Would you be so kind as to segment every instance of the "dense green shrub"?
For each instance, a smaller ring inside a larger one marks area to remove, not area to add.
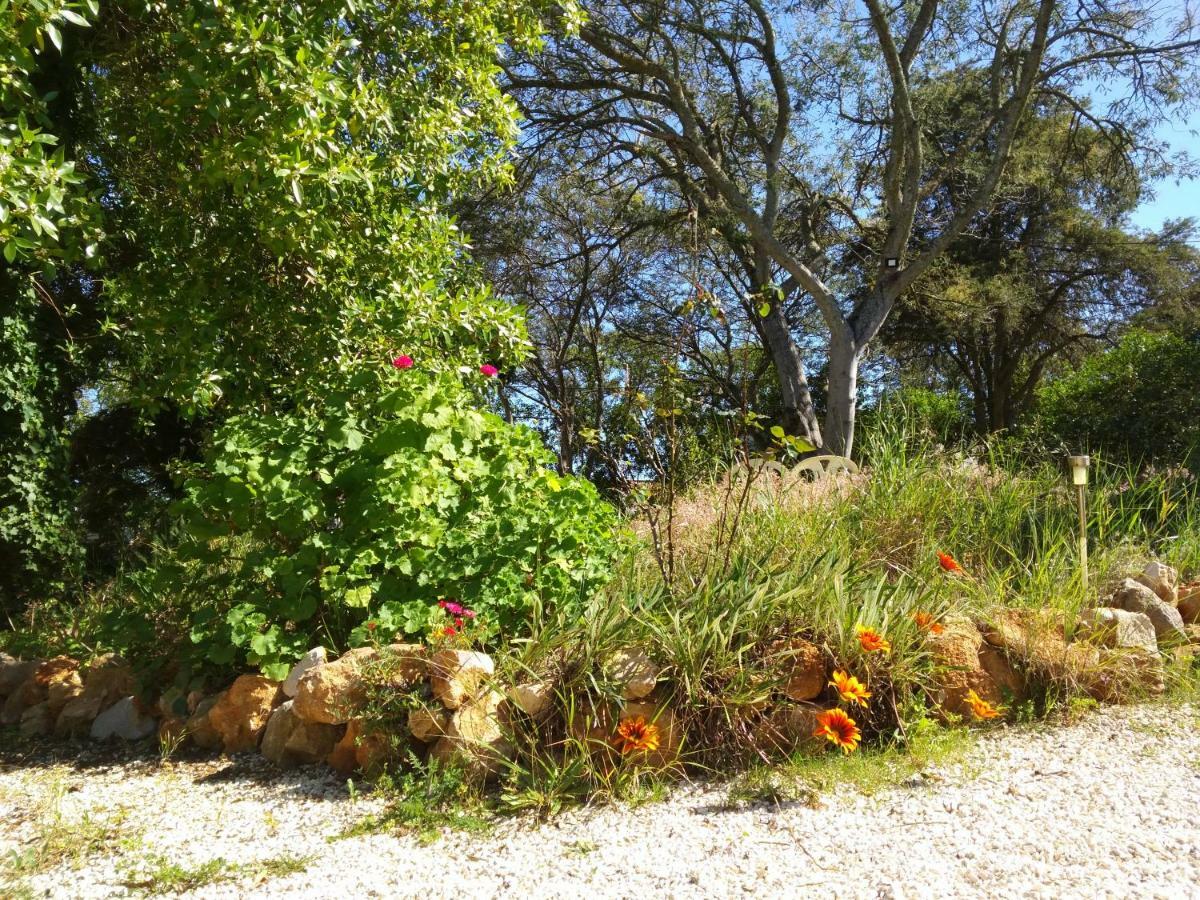
[[[1188,461],[1200,445],[1200,394],[1195,390],[1200,381],[1200,335],[1131,331],[1114,348],[1088,357],[1077,369],[1043,386],[1038,395],[1038,429],[1047,438],[1081,452],[1099,452],[1135,461],[1170,463]]]
[[[358,373],[345,389],[331,393],[318,411],[259,418],[248,415],[234,416],[218,433],[208,476],[190,481],[181,511],[193,541],[184,547],[182,568],[165,572],[164,584],[189,583],[181,602],[187,611],[186,629],[196,654],[219,666],[246,661],[277,677],[301,653],[318,641],[337,647],[424,634],[438,621],[437,600],[450,597],[476,610],[486,630],[511,635],[526,626],[536,606],[574,603],[603,581],[614,544],[616,517],[587,481],[557,475],[547,467],[551,458],[533,432],[475,408],[478,401],[456,375],[397,370],[383,386],[372,372]],[[122,634],[147,633],[122,622]]]

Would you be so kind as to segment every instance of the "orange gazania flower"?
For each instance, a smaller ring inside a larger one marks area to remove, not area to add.
[[[876,631],[860,624],[856,626],[855,630],[863,650],[867,652],[873,652],[877,651],[887,653],[891,651],[891,645],[889,641]]]
[[[997,718],[1001,715],[1002,709],[979,697],[975,690],[970,689],[966,697],[966,701],[970,709],[973,716],[976,720],[988,720]]]
[[[935,634],[939,634],[944,631],[944,627],[941,623],[937,622],[931,613],[924,611],[917,611],[913,613],[913,617],[919,629],[928,633]]]
[[[940,567],[945,571],[952,574],[961,574],[963,571],[958,562],[949,554],[942,552],[937,553]]]
[[[644,717],[640,716],[624,720],[618,725],[616,742],[621,752],[627,754],[642,751],[653,751],[659,748],[659,730],[655,724],[646,722]]]
[[[863,707],[867,706],[867,701],[872,695],[858,679],[844,671],[838,670],[833,673],[833,680],[829,683],[835,687],[842,701],[848,703],[857,704]]]
[[[854,720],[845,712],[837,707],[818,714],[817,719],[818,725],[812,736],[819,738],[824,738],[842,749],[845,754],[849,754],[856,749],[861,738],[861,734]]]

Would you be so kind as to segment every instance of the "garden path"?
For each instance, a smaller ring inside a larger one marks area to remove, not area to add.
[[[1012,727],[981,737],[959,761],[868,797],[849,789],[822,798],[816,809],[802,803],[731,806],[726,786],[700,785],[678,789],[666,800],[642,805],[572,810],[544,824],[508,817],[481,835],[452,830],[429,844],[410,834],[371,833],[339,838],[381,806],[320,771],[274,773],[257,758],[161,763],[151,758],[83,756],[23,759],[0,750],[0,880],[0,896],[109,897],[191,884],[193,897],[656,897],[1175,897],[1200,895],[1200,706],[1166,704],[1097,710],[1071,725]],[[15,877],[10,851],[23,855],[24,871]]]

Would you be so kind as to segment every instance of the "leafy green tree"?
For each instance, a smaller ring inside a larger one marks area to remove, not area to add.
[[[110,347],[72,387],[97,388],[105,423],[175,433],[186,422],[207,446],[199,455],[182,432],[169,463],[156,452],[108,460],[153,475],[154,489],[135,494],[137,503],[171,500],[161,474],[188,481],[180,514],[189,536],[136,577],[148,604],[112,635],[151,634],[173,646],[183,632],[209,661],[250,661],[277,670],[302,642],[319,637],[341,646],[368,617],[386,621],[398,604],[432,604],[438,596],[478,597],[497,623],[512,624],[518,601],[566,601],[586,584],[612,536],[606,508],[585,485],[559,480],[562,507],[539,513],[544,458],[525,432],[469,410],[484,397],[481,366],[506,369],[519,363],[528,346],[520,309],[491,294],[466,262],[466,246],[446,207],[452,197],[503,180],[516,127],[515,110],[496,85],[500,55],[537,47],[541,9],[489,0],[407,0],[397,3],[182,0],[131,0],[81,8],[87,17],[55,5],[31,29],[11,6],[0,13],[56,87],[49,100],[35,87],[12,101],[18,123],[41,101],[57,112],[26,143],[65,148],[54,163],[63,183],[59,193],[13,177],[9,189],[49,197],[10,240],[14,277],[31,286],[46,308],[63,310],[82,285],[95,312],[91,327],[68,336],[67,345]],[[411,410],[379,405],[397,374],[409,375]],[[506,559],[504,565],[470,561],[466,536]],[[417,523],[404,523],[404,505],[424,496],[436,486]],[[403,430],[414,444],[382,451],[377,437]],[[383,522],[368,530],[356,515],[375,500]],[[87,488],[70,501],[80,509],[106,509]],[[398,582],[397,571],[424,564],[419,581]],[[534,569],[529,585],[512,573],[518,561]],[[192,583],[214,588],[208,596],[185,590]],[[75,434],[96,436],[95,417]],[[112,398],[137,415],[116,416]],[[437,569],[438,552],[456,559]],[[460,461],[439,467],[454,449]]]
[[[966,396],[980,434],[1012,428],[1031,405],[1043,378],[1109,340],[1115,331],[1141,310],[1177,303],[1196,287],[1200,258],[1188,245],[1195,232],[1187,222],[1170,225],[1160,235],[1136,232],[1128,218],[1146,194],[1146,175],[1125,165],[1124,148],[1103,132],[1082,125],[1053,102],[1025,125],[991,208],[963,237],[959,238],[902,299],[883,333],[883,342],[914,376]],[[953,86],[946,121],[955,121],[957,106],[971,102],[960,81]]]
[[[1037,393],[1038,428],[1048,441],[1063,444],[1073,452],[1099,452],[1131,462],[1183,463],[1193,465],[1200,450],[1200,399],[1194,387],[1200,382],[1200,335],[1132,330],[1115,347],[1088,356],[1074,371],[1047,382]]]

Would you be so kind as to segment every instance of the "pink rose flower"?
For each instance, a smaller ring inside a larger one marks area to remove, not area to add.
[[[408,369],[413,367],[414,361],[409,355],[402,355],[392,359],[392,365],[398,369]]]
[[[484,364],[480,366],[479,371],[485,376],[489,378],[496,376],[498,373],[498,369],[494,366],[490,364]]]

